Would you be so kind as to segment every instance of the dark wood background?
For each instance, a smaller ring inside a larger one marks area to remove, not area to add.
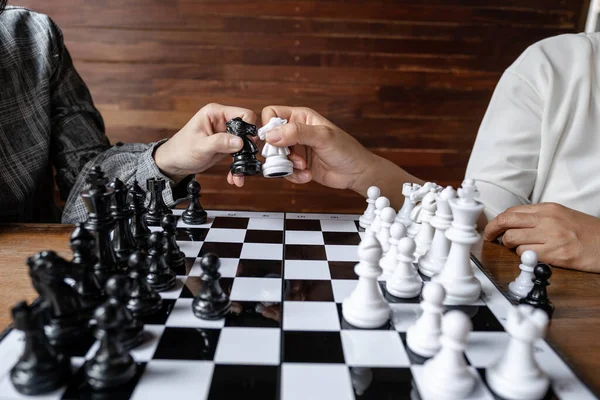
[[[201,107],[210,102],[247,107],[258,113],[267,104],[281,104],[312,107],[361,141],[367,147],[424,179],[459,186],[477,130],[494,88],[503,70],[530,44],[550,36],[583,30],[587,1],[563,0],[232,0],[16,0],[12,2],[49,15],[61,26],[78,70],[88,84],[97,106],[104,116],[110,141],[148,142],[171,136]],[[206,208],[293,211],[362,212],[365,200],[353,193],[326,189],[315,184],[293,185],[282,179],[268,180],[261,176],[248,179],[244,189],[229,187],[225,180],[230,158],[198,177],[203,186],[203,204]]]

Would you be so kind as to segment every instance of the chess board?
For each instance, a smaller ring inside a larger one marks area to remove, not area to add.
[[[358,282],[353,269],[357,261],[357,248],[363,234],[359,228],[357,215],[304,214],[210,211],[207,224],[189,227],[179,219],[177,240],[187,259],[185,268],[177,272],[177,287],[162,294],[165,303],[159,313],[145,320],[146,342],[131,352],[139,366],[136,378],[117,392],[107,393],[104,397],[92,394],[85,384],[81,366],[96,350],[96,344],[88,343],[75,350],[72,362],[75,372],[69,384],[43,399],[72,399],[98,397],[114,399],[225,399],[243,397],[290,400],[393,399],[424,399],[423,359],[411,353],[406,346],[405,332],[420,313],[419,299],[400,301],[388,299],[392,310],[391,322],[378,330],[362,330],[351,327],[342,319],[341,304]],[[469,399],[495,399],[485,382],[484,368],[501,356],[509,340],[503,326],[511,303],[481,269],[475,265],[475,272],[483,287],[482,297],[475,305],[459,308],[471,316],[473,327],[465,354],[467,361],[479,374],[479,382]],[[200,257],[206,252],[215,252],[221,259],[221,284],[232,300],[232,313],[222,320],[205,322],[192,314],[191,303],[200,286]],[[543,340],[535,346],[535,358],[553,381],[547,399],[597,399],[552,348]],[[8,330],[0,342],[0,399],[23,399],[13,388],[9,378],[9,371],[22,352],[23,340],[20,331]]]

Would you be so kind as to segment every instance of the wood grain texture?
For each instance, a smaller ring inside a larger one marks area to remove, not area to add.
[[[581,1],[569,0],[324,0],[172,0],[52,0],[16,0],[12,2],[49,15],[62,28],[67,45],[106,122],[107,133],[112,142],[151,142],[174,135],[202,105],[213,102],[250,108],[257,114],[268,104],[281,104],[312,107],[377,153],[387,157],[421,178],[456,187],[461,182],[478,127],[500,75],[528,45],[547,37],[581,30],[586,13]],[[226,161],[198,177],[203,186],[205,207],[215,209],[243,207],[254,210],[284,209],[288,211],[361,212],[365,202],[357,195],[306,185],[300,186],[253,177],[243,189],[228,187],[225,177]]]
[[[555,268],[548,291],[556,309],[548,331],[547,337],[550,343],[575,370],[596,392],[600,393],[600,349],[597,344],[597,335],[600,330],[600,275]],[[26,258],[38,251],[52,249],[62,256],[71,259],[71,253],[68,247],[68,237],[73,227],[68,225],[21,224],[19,225],[0,225],[0,314],[0,332],[10,324],[10,307],[20,300],[32,300],[37,296],[31,285],[27,272]],[[506,290],[509,282],[513,280],[517,273],[519,260],[515,253],[500,245],[486,242],[476,245],[473,252],[502,290]],[[345,202],[343,197],[334,199],[336,204]]]

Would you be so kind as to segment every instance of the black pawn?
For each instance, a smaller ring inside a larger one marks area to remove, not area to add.
[[[123,346],[121,341],[127,322],[125,315],[122,311],[124,307],[111,299],[95,309],[93,323],[95,330],[95,335],[100,344],[98,349],[94,356],[83,365],[88,385],[96,390],[105,390],[118,387],[127,383],[135,377],[137,371],[137,367],[132,357]],[[107,281],[107,291],[119,290],[114,287],[116,282],[112,278]]]
[[[14,327],[25,333],[25,348],[19,360],[11,370],[10,377],[12,384],[19,393],[26,395],[39,395],[54,391],[65,384],[71,374],[70,359],[55,351],[50,345],[45,335],[37,314],[26,302],[21,302],[13,307],[12,312]]]
[[[166,261],[166,257],[165,253],[166,249],[166,238],[162,232],[153,232],[150,237],[148,243],[148,272],[146,279],[152,289],[157,292],[161,292],[170,289],[175,285],[176,277],[175,273],[170,269]]]
[[[76,275],[75,284],[75,288],[81,297],[84,309],[88,310],[87,312],[90,317],[96,307],[100,305],[105,299],[103,290],[94,272],[94,266],[97,261],[95,253],[96,249],[96,244],[94,236],[86,229],[84,223],[78,223],[72,232],[70,238],[70,244],[73,254],[73,258],[71,262]]]
[[[129,298],[129,294],[131,290],[131,284],[129,278],[119,275],[115,275],[108,280],[105,289],[106,294],[108,297],[108,302],[114,307],[119,309],[121,322],[124,328],[120,336],[120,342],[124,349],[127,350],[134,348],[144,341],[143,323],[135,318],[132,313],[127,307]]]
[[[191,225],[200,225],[206,223],[207,219],[207,214],[201,205],[199,200],[200,198],[201,186],[197,181],[193,180],[188,183],[187,188],[189,203],[186,209],[182,214],[182,219],[186,224]]]
[[[231,307],[231,303],[227,295],[222,289],[219,282],[221,276],[219,272],[220,264],[220,260],[216,254],[212,253],[208,253],[202,257],[200,264],[203,271],[201,278],[201,286],[197,295],[194,299],[192,305],[193,312],[196,317],[207,320],[214,320],[222,318],[230,312]]]
[[[128,205],[128,193],[127,186],[116,177],[108,186],[114,190],[113,198],[113,202],[111,206],[111,212],[116,224],[113,234],[112,244],[118,261],[124,269],[127,264],[127,260],[129,256],[136,248],[136,243],[130,227],[130,221],[133,214]]]
[[[146,193],[139,185],[136,179],[133,183],[129,191],[130,201],[129,207],[132,212],[131,223],[130,228],[136,244],[136,249],[146,251],[148,239],[152,231],[149,229],[145,220],[145,215],[147,211],[145,204]]]
[[[167,214],[172,214],[172,210],[166,205],[162,194],[164,189],[166,188],[166,183],[164,179],[160,178],[151,178],[147,180],[147,187],[150,192],[151,197],[147,212],[145,216],[146,223],[150,226],[159,226],[163,216]]]
[[[140,251],[136,251],[130,255],[128,262],[128,274],[132,282],[130,295],[128,300],[127,307],[136,318],[147,317],[152,315],[161,309],[162,305],[162,299],[160,295],[153,291],[146,280],[147,266],[147,262],[146,255]]]
[[[110,235],[114,228],[115,224],[110,209],[114,192],[112,188],[106,188],[107,180],[99,166],[97,166],[87,175],[87,182],[90,186],[89,189],[83,191],[81,194],[82,199],[88,211],[88,217],[85,227],[94,234],[96,241],[98,259],[95,265],[95,272],[100,284],[104,285],[108,278],[114,274],[120,271],[119,266]]]
[[[181,271],[181,275],[185,275],[185,254],[181,251],[176,239],[176,233],[177,221],[176,217],[171,214],[167,214],[162,218],[161,225],[166,241],[166,261],[170,268],[175,271]]]
[[[243,142],[243,146],[241,150],[232,154],[233,161],[229,168],[233,176],[249,176],[258,174],[262,172],[262,164],[255,158],[258,151],[256,144],[248,136],[257,136],[257,129],[255,125],[244,122],[240,116],[226,122],[226,129],[228,133],[237,136],[241,138]]]
[[[532,280],[534,285],[528,295],[520,300],[520,304],[527,304],[543,310],[547,313],[549,318],[552,318],[554,310],[554,306],[548,298],[546,287],[550,285],[549,279],[552,275],[552,271],[550,266],[546,264],[538,264],[534,269],[534,275],[536,277]]]

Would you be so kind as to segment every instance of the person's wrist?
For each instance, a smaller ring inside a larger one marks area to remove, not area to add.
[[[191,174],[178,168],[172,159],[171,154],[172,154],[169,150],[169,141],[167,141],[156,147],[153,153],[153,157],[156,165],[161,172],[162,173],[173,181],[175,185],[178,185],[183,179]]]
[[[374,185],[376,186],[380,178],[382,170],[382,166],[384,159],[369,151],[364,158],[363,162],[364,162],[363,172],[351,183],[350,189],[360,195],[366,198],[368,188]]]

